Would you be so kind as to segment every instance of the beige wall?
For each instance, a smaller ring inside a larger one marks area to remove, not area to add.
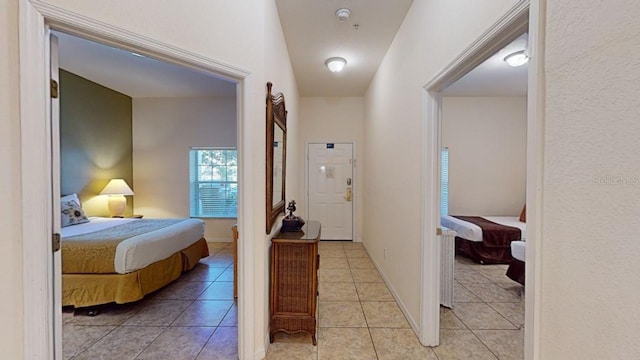
[[[354,219],[355,241],[362,241],[362,231],[363,197],[361,196],[363,187],[363,143],[364,101],[363,97],[305,97],[300,99],[301,122],[301,146],[297,151],[301,154],[306,154],[306,144],[310,142],[351,142],[355,143],[354,151],[356,162],[354,173],[355,182],[354,193],[355,217]],[[307,219],[307,197],[303,196],[297,201],[300,214],[303,218]],[[307,163],[303,162],[300,167],[297,175],[302,183],[301,187],[306,190],[305,175]]]
[[[108,197],[98,195],[111,178],[123,178],[134,189],[132,165],[132,99],[128,96],[61,69],[60,74],[60,168],[61,194],[78,193],[84,210],[88,216],[109,216]],[[124,215],[132,215],[133,209],[134,197],[127,196],[127,207]]]
[[[638,233],[640,226],[640,98],[640,2],[629,0],[605,2],[590,0],[578,2],[547,1],[545,60],[546,102],[544,129],[544,160],[543,164],[540,254],[541,261],[540,308],[540,359],[640,359],[640,319],[638,278],[640,251]]]
[[[301,146],[299,96],[296,80],[294,76],[289,57],[276,6],[274,1],[265,1],[265,22],[263,35],[265,71],[265,80],[273,83],[273,93],[282,92],[285,96],[286,107],[288,111],[287,118],[286,190],[285,199],[301,198],[304,188],[302,181],[297,175],[300,167],[304,165],[303,155],[291,149],[297,149]],[[269,321],[269,287],[270,275],[269,264],[270,238],[276,233],[277,229],[273,229],[267,237],[269,240],[262,242],[265,256],[256,257],[256,294],[263,294],[262,298],[256,296],[256,301],[260,301],[264,311],[255,313],[255,326],[256,342],[263,342],[265,350],[269,345],[268,333]],[[260,132],[253,128],[252,132],[257,133],[261,140],[254,145],[261,146],[262,150],[255,159],[256,172],[261,175],[260,182],[257,186],[256,197],[256,204],[254,211],[256,219],[265,218],[265,156],[266,136],[264,130]],[[266,87],[263,83],[262,91],[259,96],[261,105],[259,116],[263,129],[265,129],[265,103]],[[264,222],[262,222],[257,232],[264,236]],[[274,227],[279,228],[281,221],[277,220]],[[243,234],[239,234],[242,242]]]
[[[526,148],[527,102],[526,97],[444,97],[442,104],[442,145],[449,148],[449,213],[457,215],[492,215],[519,216],[525,201],[526,177]]]
[[[413,323],[419,324],[421,277],[421,193],[422,106],[423,86],[492,24],[516,2],[512,0],[481,2],[466,0],[440,0],[436,1],[414,1],[390,48],[369,87],[365,98],[364,151],[364,209],[363,240],[370,255],[388,280]],[[383,250],[387,248],[387,258],[383,259]]]
[[[0,66],[0,83],[6,84],[0,88],[0,198],[4,204],[0,208],[0,226],[3,230],[3,236],[0,242],[0,253],[3,254],[0,263],[0,286],[3,290],[0,299],[0,347],[3,356],[20,360],[23,356],[23,303],[22,260],[23,243],[21,233],[22,222],[21,189],[21,142],[19,100],[19,58],[18,35],[18,0],[0,0]]]
[[[154,218],[190,217],[189,151],[191,147],[200,146],[235,147],[237,142],[236,129],[236,97],[202,97],[200,98],[134,98],[133,103],[133,176],[135,184],[135,213]],[[238,221],[234,219],[206,219],[205,238],[209,241],[232,241],[231,227]]]

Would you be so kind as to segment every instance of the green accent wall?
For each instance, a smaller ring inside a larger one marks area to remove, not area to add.
[[[109,216],[106,196],[97,196],[111,178],[123,178],[135,190],[133,182],[132,149],[132,98],[69,72],[60,69],[60,158],[61,194],[78,193],[86,213],[91,216]],[[127,207],[125,214],[132,214],[133,204],[133,196],[127,196]]]

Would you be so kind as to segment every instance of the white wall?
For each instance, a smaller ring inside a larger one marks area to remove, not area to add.
[[[540,359],[640,359],[640,316],[639,299],[640,248],[638,236],[640,229],[640,81],[640,2],[629,0],[606,2],[590,0],[581,2],[547,1],[545,52],[546,105],[544,128],[544,152],[541,219],[540,330]]]
[[[236,97],[201,97],[199,98],[133,98],[133,175],[135,187],[135,214],[142,214],[147,218],[190,217],[189,154],[190,147],[199,146],[236,147]],[[209,241],[232,241],[231,227],[238,221],[234,219],[205,219],[205,238]]]
[[[492,215],[519,216],[525,202],[526,176],[526,149],[527,101],[525,97],[444,97],[442,104],[442,145],[449,148],[449,213],[457,215]]]
[[[21,172],[20,160],[21,156],[19,94],[18,1],[0,1],[0,67],[0,82],[7,85],[0,87],[0,195],[3,205],[0,209],[0,226],[3,230],[3,238],[0,242],[0,253],[3,254],[0,263],[0,286],[3,290],[0,299],[0,347],[2,354],[8,358],[22,359],[23,327],[23,301],[22,260],[23,243],[22,239]]]
[[[306,154],[306,144],[310,142],[355,142],[354,148],[356,163],[354,171],[355,185],[353,194],[355,209],[354,227],[355,231],[355,241],[362,241],[363,197],[361,196],[363,188],[364,150],[363,130],[364,118],[364,98],[360,97],[305,97],[300,100],[301,147],[297,150],[302,154]],[[300,215],[307,220],[307,199],[306,194],[297,201]],[[303,162],[297,174],[301,181],[305,182],[306,162]],[[302,183],[301,187],[306,190],[306,184]]]
[[[414,1],[389,50],[368,89],[365,100],[364,150],[365,154],[364,180],[364,227],[363,240],[370,255],[388,280],[413,324],[419,324],[421,277],[421,164],[423,140],[422,135],[422,103],[423,86],[479,36],[516,2],[512,0],[481,2],[469,0],[440,0],[436,1]],[[385,260],[382,255],[385,247],[388,252]]]

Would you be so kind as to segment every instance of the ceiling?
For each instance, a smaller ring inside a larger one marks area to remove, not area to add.
[[[363,96],[368,86],[412,3],[412,0],[276,0],[285,38],[301,96]],[[59,67],[134,98],[161,97],[233,96],[237,93],[235,84],[205,72],[144,57],[135,56],[130,52],[59,32],[54,32],[59,38]],[[444,96],[525,96],[527,87],[527,65],[514,69],[506,65],[503,60],[507,54],[526,47],[526,35],[523,35],[445,90]],[[326,59],[335,56],[343,57],[348,61],[345,69],[339,73],[331,73],[324,64]],[[350,8],[352,14],[347,21],[340,22],[334,13],[342,7]]]
[[[411,0],[276,0],[279,15],[299,90],[301,96],[363,96],[412,3]],[[330,57],[344,57],[348,63],[342,72],[332,74],[323,63]],[[341,8],[347,8],[352,12],[348,21],[339,21],[336,16],[336,11]]]
[[[236,96],[236,87],[234,83],[217,78],[211,74],[182,66],[155,60],[147,57],[135,56],[131,52],[108,46],[56,31],[52,33],[59,38],[59,67],[87,79],[134,98],[159,97],[192,97],[215,96]]]
[[[522,66],[514,67],[507,65],[504,59],[508,54],[526,49],[528,36],[527,34],[523,34],[478,66],[443,91],[443,96],[526,96],[527,92],[528,78],[528,63]]]

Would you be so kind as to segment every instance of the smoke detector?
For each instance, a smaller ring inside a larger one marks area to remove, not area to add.
[[[336,11],[336,17],[337,17],[339,21],[347,21],[350,16],[351,12],[349,9],[345,8],[342,8]]]

